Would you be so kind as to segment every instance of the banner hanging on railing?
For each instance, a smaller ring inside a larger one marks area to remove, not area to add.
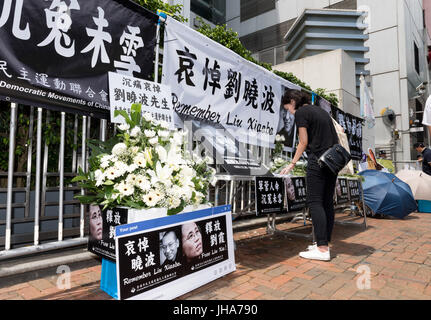
[[[115,72],[147,80],[153,71],[154,49],[158,16],[131,1],[121,0],[72,0],[68,1],[54,0],[50,1],[6,0],[0,3],[0,98],[9,101],[45,107],[61,111],[69,111],[102,118],[109,118],[109,108],[108,71]]]
[[[280,105],[282,93],[282,85],[285,81],[274,74],[244,59],[232,51],[169,17],[166,22],[166,31],[164,37],[164,51],[162,83],[171,87],[173,103],[177,127],[183,127],[183,120],[189,118],[225,128],[230,131],[233,136],[241,142],[268,147],[269,143],[274,143],[279,121]]]
[[[363,119],[357,117],[345,112],[340,109],[336,107],[332,106],[332,115],[335,120],[342,126],[347,136],[349,142],[350,152],[353,160],[361,160],[362,156],[362,129]]]

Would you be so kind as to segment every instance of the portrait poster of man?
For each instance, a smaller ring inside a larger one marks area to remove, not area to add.
[[[127,223],[127,209],[115,208],[117,209],[106,209],[102,211],[102,206],[96,205],[89,205],[89,232],[88,251],[89,251],[103,258],[115,261],[115,227],[119,225]]]
[[[284,177],[283,179],[284,181],[287,199],[287,207],[289,212],[302,210],[306,204],[306,181],[305,177]]]
[[[280,109],[280,118],[278,127],[277,134],[283,136],[284,140],[283,142],[285,149],[286,147],[285,151],[293,152],[293,150],[295,143],[296,134],[295,117],[291,113],[286,110],[282,106]]]
[[[148,220],[116,227],[116,246],[117,280],[120,299],[170,299],[185,293],[235,269],[233,247],[230,206],[222,206],[158,219],[156,227],[154,221]]]
[[[336,196],[336,200],[338,204],[347,203],[349,199],[349,195],[347,182],[347,178],[337,178],[336,185],[336,193],[335,191]]]

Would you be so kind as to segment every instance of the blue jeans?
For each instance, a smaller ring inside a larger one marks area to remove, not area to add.
[[[312,154],[311,153],[308,159],[306,182],[307,180],[307,205],[309,208],[312,219],[315,239],[318,246],[327,246],[330,241],[334,224],[334,195],[337,176],[335,175],[326,167],[322,168],[317,164],[317,157]]]

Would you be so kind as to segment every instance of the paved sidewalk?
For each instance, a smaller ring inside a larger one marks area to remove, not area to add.
[[[357,226],[335,225],[331,254],[334,258],[330,262],[310,261],[300,258],[298,252],[304,250],[309,243],[301,238],[288,237],[280,234],[272,235],[266,234],[266,228],[258,228],[234,233],[237,247],[236,254],[237,271],[178,298],[191,300],[206,299],[240,300],[321,299],[365,299],[369,300],[384,299],[431,299],[431,214],[415,213],[403,220],[387,219],[368,219],[369,225],[367,229]],[[100,281],[101,265],[71,271],[71,289],[65,290],[57,288],[57,274],[22,283],[16,283],[0,289],[0,299],[49,299],[90,300],[95,299],[108,300],[112,298],[99,289]],[[310,232],[311,226],[302,227],[300,223],[282,223],[277,226],[279,230],[297,228]],[[370,273],[370,289],[358,289],[357,281],[364,286],[366,282],[360,280],[365,278],[368,269]],[[345,218],[347,214],[337,214],[337,219]]]

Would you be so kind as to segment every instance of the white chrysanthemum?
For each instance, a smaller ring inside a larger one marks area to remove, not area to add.
[[[126,183],[132,186],[135,186],[137,183],[137,176],[133,174],[129,174],[126,179]]]
[[[152,189],[149,193],[143,196],[143,200],[145,204],[149,207],[154,207],[160,199],[159,199],[156,194]]]
[[[142,175],[137,175],[136,180],[136,184],[141,190],[146,191],[150,190],[151,186],[151,184],[149,180],[147,179]]]
[[[143,115],[143,117],[146,121],[150,121],[149,122],[153,120],[153,118],[151,114],[147,112],[146,111]]]
[[[158,131],[158,136],[164,138],[168,137],[170,136],[170,132],[166,130],[162,130]]]
[[[119,143],[115,145],[112,150],[112,154],[118,156],[123,154],[127,151],[127,147],[126,144],[122,143]]]
[[[146,159],[145,155],[142,153],[138,153],[133,160],[135,165],[139,166],[137,167],[145,168],[147,162]]]
[[[155,149],[158,155],[161,162],[164,163],[167,161],[167,154],[168,154],[166,150],[163,146],[157,146]]]
[[[115,188],[117,190],[120,192],[120,195],[125,196],[129,196],[133,194],[134,192],[134,187],[131,185],[122,181],[121,183],[116,185]]]
[[[129,130],[130,127],[129,124],[125,123],[127,124],[124,124],[118,125],[118,129],[122,131],[126,131]]]
[[[181,204],[181,199],[178,197],[170,197],[168,201],[168,204],[169,208],[176,208],[180,206]]]
[[[118,170],[114,167],[109,167],[105,172],[106,177],[107,179],[112,180],[116,178],[117,176],[118,178]]]
[[[158,136],[154,137],[150,139],[149,138],[149,142],[151,145],[155,145],[158,144],[158,137],[156,137]]]
[[[142,134],[141,129],[139,127],[135,126],[130,132],[130,136],[133,137],[137,137]]]
[[[125,163],[121,161],[117,161],[114,165],[114,167],[117,171],[117,177],[121,176],[126,173],[128,169],[128,165]]]
[[[134,163],[130,165],[127,167],[127,172],[130,173],[134,172],[137,168],[138,170],[138,165]]]
[[[149,138],[151,138],[155,137],[156,133],[154,130],[144,130],[144,135]]]
[[[101,165],[100,163],[101,168],[105,169],[110,166],[110,161],[112,160],[113,156],[111,155],[106,155],[102,157],[100,161],[101,161]]]
[[[162,128],[167,129],[169,128],[169,123],[163,120],[162,119],[159,123],[159,124]]]

